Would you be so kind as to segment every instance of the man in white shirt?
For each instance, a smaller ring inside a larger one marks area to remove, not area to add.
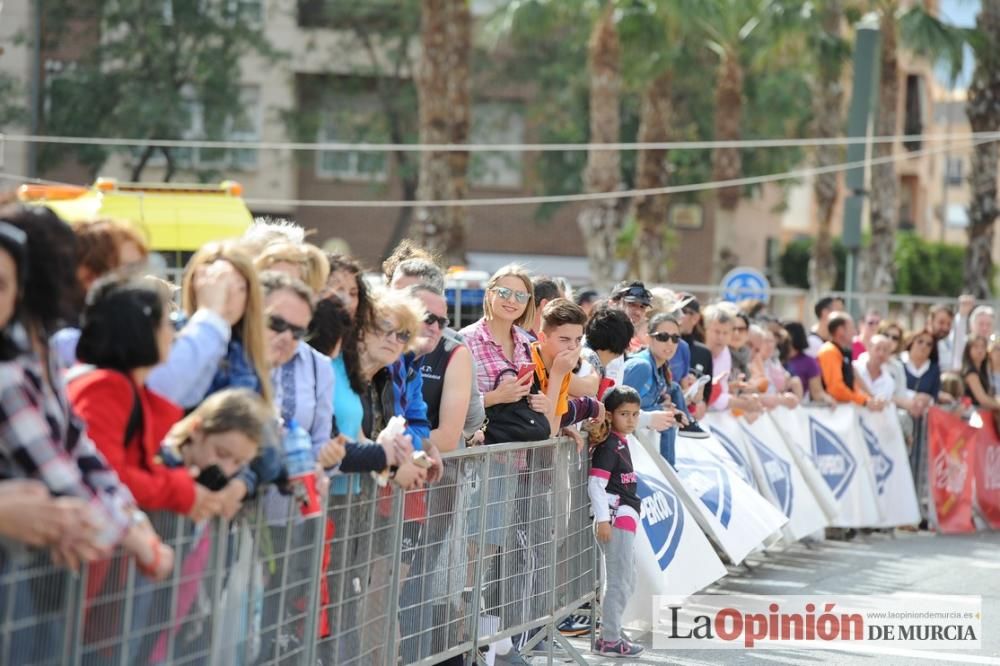
[[[897,382],[898,378],[888,365],[894,345],[893,341],[883,335],[876,335],[871,338],[868,350],[853,362],[856,375],[864,382],[870,395],[883,401],[892,402],[895,397],[905,395],[905,379],[901,387]]]

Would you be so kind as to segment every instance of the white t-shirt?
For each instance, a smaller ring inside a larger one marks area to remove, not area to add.
[[[863,380],[870,391],[873,397],[886,401],[892,400],[897,391],[896,382],[890,371],[886,363],[881,369],[881,373],[877,379],[873,379],[870,374],[867,361],[867,354],[864,354],[865,358],[863,363],[860,358],[852,363],[856,374]]]

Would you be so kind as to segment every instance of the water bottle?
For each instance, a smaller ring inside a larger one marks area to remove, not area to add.
[[[312,448],[312,442],[309,433],[293,419],[288,423],[283,444],[284,463],[287,473],[293,496],[300,504],[302,515],[306,517],[319,515],[320,508],[316,478],[316,461]]]

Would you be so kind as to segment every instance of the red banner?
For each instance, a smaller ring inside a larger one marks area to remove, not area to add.
[[[959,533],[976,531],[972,520],[973,476],[971,465],[979,430],[970,426],[959,417],[932,407],[928,415],[928,476],[930,498],[936,510],[938,531],[942,533]]]
[[[991,528],[1000,530],[1000,436],[997,431],[994,413],[981,410],[980,415],[983,421],[983,425],[979,432],[976,443],[974,464],[976,493],[976,501],[981,513]]]

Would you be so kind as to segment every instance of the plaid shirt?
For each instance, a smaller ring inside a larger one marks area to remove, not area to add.
[[[515,376],[519,366],[523,364],[534,364],[529,349],[532,341],[522,329],[515,326],[512,330],[514,345],[514,357],[511,361],[506,357],[503,348],[495,339],[490,331],[485,318],[461,330],[460,333],[475,359],[477,385],[482,395],[494,390],[499,376],[505,370],[514,372]]]
[[[35,354],[23,354],[13,361],[0,363],[0,479],[31,478],[43,481],[53,495],[72,496],[88,500],[103,520],[104,530],[100,537],[101,543],[107,545],[117,542],[130,523],[129,508],[134,505],[133,497],[85,434],[82,423],[71,411],[65,396],[58,368],[52,367],[50,374],[58,384],[50,390],[42,380],[43,367]],[[57,362],[52,354],[51,363]]]

